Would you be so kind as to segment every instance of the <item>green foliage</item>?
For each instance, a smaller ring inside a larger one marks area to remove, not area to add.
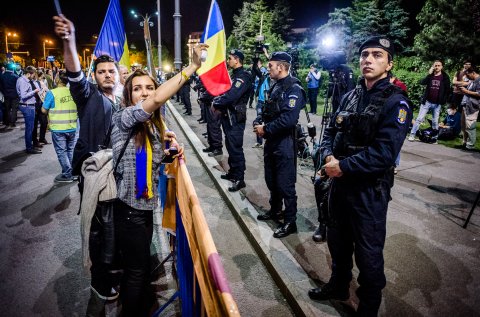
[[[294,20],[290,16],[290,3],[286,0],[277,0],[274,6],[272,20],[272,26],[271,31],[276,34],[280,35],[283,41],[288,41],[287,36],[291,30],[291,22]]]
[[[235,49],[239,47],[238,41],[236,39],[233,35],[232,33],[227,39],[227,43],[226,44],[227,48],[227,52],[233,49]]]
[[[269,52],[285,49],[285,43],[282,39],[281,36],[273,31],[273,11],[268,8],[263,0],[256,0],[252,2],[244,2],[243,6],[238,14],[234,16],[234,26],[232,32],[233,36],[235,37],[248,60],[253,57],[256,40],[256,36],[259,34],[262,14],[263,14],[263,34],[265,37],[265,43],[270,44]]]
[[[425,86],[418,83],[422,79],[426,76],[426,72],[422,72],[408,71],[403,69],[399,69],[395,68],[394,73],[397,78],[406,84],[408,92],[408,95],[413,104],[417,107],[419,107],[421,100],[425,90]]]
[[[474,58],[480,56],[480,39],[477,34],[480,29],[480,6],[477,0],[459,0],[455,1],[445,0],[427,0],[421,11],[416,17],[423,30],[415,36],[414,47],[414,51],[422,58],[426,60],[432,60],[436,58],[444,59],[453,61],[459,67],[465,58]]]

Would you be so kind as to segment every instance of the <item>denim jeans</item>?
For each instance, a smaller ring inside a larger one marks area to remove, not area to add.
[[[53,145],[57,155],[57,157],[62,169],[62,175],[68,178],[72,177],[72,162],[73,152],[75,145],[76,138],[75,137],[76,132],[58,132],[52,131],[52,139]]]
[[[25,140],[26,150],[28,151],[33,150],[32,135],[34,123],[35,113],[35,106],[33,105],[20,105],[20,111],[22,112],[25,122]]]
[[[439,117],[441,108],[441,104],[434,104],[427,101],[425,103],[420,106],[420,108],[419,112],[412,129],[410,133],[411,135],[415,135],[419,128],[421,123],[424,121],[425,117],[429,110],[432,110],[433,113],[432,118],[432,127],[435,131],[439,129]]]
[[[256,107],[256,109],[257,117],[261,115],[262,113],[262,109],[265,103],[262,101],[258,100]],[[258,144],[263,144],[263,138],[257,135],[256,138]]]

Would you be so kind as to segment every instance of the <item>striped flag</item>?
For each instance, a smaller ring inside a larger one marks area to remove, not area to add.
[[[94,55],[98,57],[102,55],[110,55],[117,62],[128,67],[130,66],[129,57],[129,53],[126,36],[122,14],[119,2],[119,0],[111,0],[108,7],[106,16],[101,29],[94,51]]]
[[[231,80],[229,76],[226,64],[226,37],[221,13],[216,0],[212,0],[207,23],[202,37],[201,42],[209,45],[207,59],[197,71],[197,73],[206,89],[212,96],[217,96],[225,92],[231,88]]]

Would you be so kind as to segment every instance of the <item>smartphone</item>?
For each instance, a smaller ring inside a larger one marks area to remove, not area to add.
[[[173,156],[178,154],[178,149],[175,147],[171,147],[169,150],[170,155],[165,155],[161,162],[161,163],[165,164],[169,164],[173,162],[175,158]]]

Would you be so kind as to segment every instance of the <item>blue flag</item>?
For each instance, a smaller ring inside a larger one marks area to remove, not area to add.
[[[108,7],[107,13],[100,32],[94,51],[94,55],[98,57],[102,55],[109,55],[114,58],[115,61],[126,66],[129,66],[129,55],[127,42],[124,24],[121,10],[119,0],[111,0]]]

